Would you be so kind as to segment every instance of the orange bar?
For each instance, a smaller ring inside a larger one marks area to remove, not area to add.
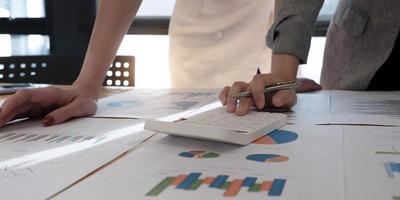
[[[223,195],[223,196],[228,197],[235,197],[238,193],[240,190],[243,180],[239,179],[234,179],[236,180],[233,180],[231,184],[229,186]]]
[[[211,184],[214,180],[216,178],[212,177],[207,177],[203,180],[202,184]]]
[[[272,181],[263,181],[260,187],[260,191],[269,191],[272,185]]]
[[[269,136],[264,136],[262,137],[252,143],[256,144],[268,144],[266,145],[276,144],[276,142]]]
[[[184,181],[186,179],[187,175],[180,175],[178,176],[177,176],[173,182],[172,181],[171,185],[178,185]]]

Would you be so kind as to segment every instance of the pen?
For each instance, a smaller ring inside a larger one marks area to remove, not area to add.
[[[268,93],[269,92],[281,90],[294,89],[297,87],[297,83],[295,82],[290,82],[286,83],[277,83],[273,85],[269,86],[266,86],[264,90],[264,93]],[[251,97],[252,95],[253,94],[249,91],[245,91],[247,92],[236,93],[231,95],[231,97],[237,98],[242,97]]]

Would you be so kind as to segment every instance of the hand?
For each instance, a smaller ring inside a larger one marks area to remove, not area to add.
[[[288,81],[283,81],[275,75],[269,74],[256,74],[250,83],[242,82],[236,82],[231,86],[227,86],[220,92],[219,97],[220,100],[223,105],[227,105],[228,112],[234,113],[240,116],[247,114],[250,109],[254,106],[259,109],[263,109],[266,103],[279,108],[290,108],[296,104],[297,99],[296,94],[294,90],[282,90],[278,91],[273,95],[271,99],[266,100],[264,94],[264,90],[265,86],[269,85],[273,85],[279,82],[286,82]],[[236,98],[232,97],[232,94],[248,91],[252,92],[252,97],[244,97]]]
[[[46,126],[48,126],[61,123],[73,117],[80,117],[92,115],[94,114],[97,108],[96,104],[97,92],[90,92],[86,90],[75,86],[71,86],[66,88],[52,87],[28,90],[19,90],[15,94],[5,101],[0,109],[0,127],[4,126],[10,120],[27,117],[32,118],[40,118],[44,117],[41,122]]]
[[[318,84],[314,81],[315,80],[304,78],[299,78],[297,79],[298,87],[296,88],[296,92],[299,93],[309,92],[314,91],[320,90],[323,88]]]

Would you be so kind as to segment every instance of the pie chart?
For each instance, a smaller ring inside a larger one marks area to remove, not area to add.
[[[285,162],[289,160],[289,158],[285,156],[272,154],[253,154],[249,155],[245,158],[248,160],[259,162],[275,163],[278,162]]]
[[[179,154],[177,154],[181,157],[188,158],[202,159],[215,158],[221,156],[217,153],[208,151],[200,151],[194,150],[196,151],[188,151],[182,152]]]
[[[278,144],[282,144],[292,142],[296,140],[297,140],[298,136],[296,133],[290,131],[282,130],[276,130],[254,141],[253,144],[271,145]]]

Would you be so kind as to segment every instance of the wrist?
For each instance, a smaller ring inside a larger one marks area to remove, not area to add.
[[[100,93],[101,85],[100,86],[97,84],[93,84],[93,82],[81,80],[78,78],[72,85],[73,89],[74,88],[81,93],[83,93],[87,95],[91,96],[97,99],[99,97]]]
[[[297,57],[287,54],[274,54],[272,58],[271,74],[275,75],[277,77],[282,80],[281,81],[289,82],[293,82],[296,80],[298,67],[300,61]]]

